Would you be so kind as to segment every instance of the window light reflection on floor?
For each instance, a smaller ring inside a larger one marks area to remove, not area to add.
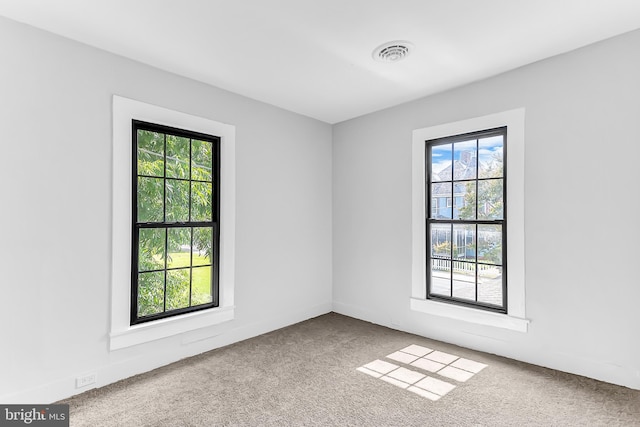
[[[356,369],[361,372],[417,394],[433,401],[438,400],[457,387],[455,385],[419,371],[425,371],[458,382],[466,382],[488,365],[443,352],[413,344],[386,356],[386,358],[419,370],[406,368],[393,363],[377,359]]]

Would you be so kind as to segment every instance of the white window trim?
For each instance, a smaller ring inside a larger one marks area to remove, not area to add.
[[[231,320],[234,316],[235,226],[235,126],[230,125],[114,95],[113,100],[113,123],[112,240],[112,279],[110,349],[115,350],[155,340]],[[220,236],[219,307],[130,326],[131,268],[131,227],[132,137],[131,124],[134,119],[217,136],[221,138]]]
[[[412,281],[411,310],[473,323],[523,332],[527,332],[529,321],[525,315],[525,247],[524,220],[525,110],[521,108],[471,119],[414,130],[412,144]],[[426,252],[425,195],[426,178],[425,163],[425,141],[494,128],[507,126],[507,156],[508,174],[507,197],[508,208],[507,235],[508,242],[507,249],[508,268],[507,273],[507,314],[503,314],[426,299]]]

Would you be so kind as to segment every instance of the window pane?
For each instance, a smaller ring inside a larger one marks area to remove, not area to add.
[[[189,179],[189,139],[175,136],[173,135],[167,135],[166,148],[167,152],[166,165],[166,177],[176,178]]]
[[[471,220],[476,219],[475,213],[476,205],[476,181],[470,181],[472,182],[454,183],[454,211],[453,209],[454,219],[460,219]]]
[[[430,293],[433,294],[447,296],[451,297],[451,261],[439,259],[432,259],[431,264],[431,272]]]
[[[432,218],[437,219],[451,219],[452,215],[452,203],[446,203],[451,200],[452,183],[448,182],[443,183],[436,183],[432,184],[432,199],[436,199],[437,204],[432,204]]]
[[[167,310],[170,310],[189,307],[190,272],[189,268],[184,269],[172,270],[167,271],[167,300],[166,304]]]
[[[165,241],[166,229],[147,229],[143,228],[139,230],[139,271],[144,271],[164,269],[164,261]]]
[[[503,293],[502,269],[506,268],[503,242],[506,206],[504,189],[506,184],[504,172],[506,141],[506,134],[495,135],[501,131],[493,130],[454,136],[427,142],[428,190],[426,196],[429,204],[427,236],[429,240],[428,270],[429,295],[451,297],[468,305],[483,306],[487,308],[503,309]]]
[[[199,265],[208,265],[212,264],[211,260],[213,240],[212,229],[211,227],[200,227],[193,229],[193,246],[192,265],[196,266]]]
[[[478,261],[481,262],[502,265],[502,225],[478,225]]]
[[[460,142],[454,144],[454,172],[453,176],[455,180],[476,179],[476,173],[477,152],[476,143],[476,139]]]
[[[475,281],[476,265],[477,264],[457,261],[453,261],[453,297],[474,301],[476,300],[475,293]]]
[[[137,156],[138,160],[137,167],[137,171],[138,175],[156,176],[160,177],[164,176],[164,134],[143,130],[137,130]]]
[[[479,139],[479,178],[494,178],[503,176],[503,136],[501,135]]]
[[[452,144],[447,144],[443,145],[439,145],[431,146],[431,162],[432,182],[444,181],[452,179]]]
[[[192,182],[191,207],[191,221],[212,221],[212,184],[208,183]]]
[[[453,258],[459,260],[475,261],[475,250],[476,246],[475,237],[475,225],[469,224],[460,225],[456,223],[453,227]]]
[[[164,302],[164,271],[159,272],[141,273],[138,276],[138,317],[146,316],[163,312]]]
[[[478,265],[478,301],[481,302],[491,304],[503,307],[502,278],[502,267],[481,265]]]
[[[162,222],[164,218],[163,210],[164,180],[160,178],[152,178],[138,177],[137,210],[137,220],[139,223],[156,222]]]
[[[194,306],[212,302],[211,285],[211,267],[197,267],[192,269],[193,278],[192,297],[191,305]]]
[[[431,256],[435,258],[451,258],[451,224],[431,224]]]
[[[218,266],[212,263],[216,256],[218,233],[214,220],[218,219],[218,188],[216,164],[217,137],[211,137],[211,141],[200,140],[199,136],[187,130],[179,131],[159,125],[146,125],[133,121],[134,131],[134,204],[133,231],[137,247],[133,248],[136,263],[133,267],[134,280],[132,292],[138,296],[131,301],[132,314],[131,325],[188,311],[192,305],[210,304],[218,301],[217,276]],[[152,127],[153,131],[145,130],[144,127]]]
[[[206,141],[192,140],[192,179],[195,180],[212,181],[212,156],[213,146],[211,142]]]
[[[171,179],[166,179],[166,222],[189,222],[189,181],[182,181]]]
[[[503,219],[503,179],[489,179],[491,180],[479,181],[478,188],[478,219]]]
[[[168,252],[167,263],[167,268],[188,267],[190,266],[191,248],[191,228],[181,228],[170,228],[167,230],[168,236],[168,243],[167,248]]]

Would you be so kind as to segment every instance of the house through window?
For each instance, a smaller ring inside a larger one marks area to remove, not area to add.
[[[220,141],[219,137],[133,120],[133,193],[131,324],[135,324],[218,306],[219,244],[219,187]]]
[[[506,127],[426,141],[427,194],[425,200],[431,205],[426,207],[427,216],[427,299],[443,301],[506,313],[507,309],[506,254]]]

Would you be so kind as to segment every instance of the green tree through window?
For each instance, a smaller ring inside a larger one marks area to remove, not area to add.
[[[220,141],[217,137],[133,120],[134,177],[132,285],[131,323],[133,324],[216,306],[218,305],[218,247],[219,163]]]

